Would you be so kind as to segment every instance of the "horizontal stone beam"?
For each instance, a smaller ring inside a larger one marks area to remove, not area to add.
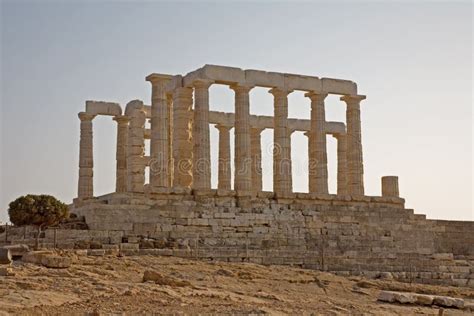
[[[233,113],[227,113],[214,111],[210,111],[209,116],[209,123],[214,124],[218,124],[230,126],[234,126],[235,117]],[[272,116],[250,115],[250,126],[257,128],[273,129],[274,125]],[[309,131],[311,127],[311,121],[308,119],[293,119],[289,118],[288,121],[288,126],[289,130],[296,131]],[[346,131],[345,124],[341,122],[326,122],[326,134],[344,134]]]
[[[114,116],[118,116],[122,115],[122,110],[121,106],[117,103],[111,102],[97,101],[90,100],[86,101],[86,110],[85,112],[92,115],[101,115]]]
[[[86,112],[95,115],[121,115],[121,108],[117,103],[97,101],[86,101]],[[214,111],[209,111],[209,124],[218,124],[230,126],[234,126],[235,117],[234,113],[229,113]],[[267,129],[273,129],[273,116],[254,115],[250,115],[250,123],[251,127]],[[138,100],[135,100],[128,103],[124,114],[130,116],[135,109],[141,109],[145,111],[147,118],[151,118],[151,105],[143,105],[142,101]],[[290,119],[288,121],[288,128],[292,131],[309,131],[311,123],[309,119]],[[344,134],[346,131],[346,127],[344,123],[340,122],[326,122],[326,134]],[[150,140],[150,130],[145,128],[145,138]],[[115,104],[119,107],[114,107]]]
[[[235,117],[233,113],[229,113],[213,111],[209,111],[209,124],[216,124],[233,127],[234,125]],[[250,115],[250,126],[256,128],[269,129],[273,129],[273,117],[269,116],[264,116]],[[294,131],[304,131],[302,132],[310,131],[311,125],[311,121],[304,119],[293,119],[289,118],[288,121],[288,126],[289,130]],[[340,122],[330,122],[326,122],[326,134],[337,135],[346,133],[346,127],[344,123]],[[150,129],[145,129],[145,138],[149,140],[151,134]]]
[[[343,95],[353,95],[357,94],[357,87],[356,83],[349,80],[336,79],[332,78],[320,78],[313,76],[309,76],[285,73],[269,72],[258,70],[243,70],[239,68],[215,65],[206,65],[182,77],[182,82],[180,82],[181,77],[176,78],[172,86],[177,86],[180,84],[183,86],[191,87],[194,81],[201,79],[204,80],[211,80],[218,84],[230,85],[235,84],[242,84],[270,88],[278,87],[288,90],[311,91],[318,93],[323,93]]]

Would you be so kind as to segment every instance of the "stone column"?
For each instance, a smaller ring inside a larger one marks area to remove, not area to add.
[[[230,145],[230,130],[233,126],[227,126],[218,124],[214,126],[219,130],[219,139],[218,162],[218,189],[231,190],[231,168]]]
[[[126,116],[117,116],[112,119],[117,122],[117,135],[116,158],[116,192],[127,192],[127,148],[128,130],[128,126],[130,119]]]
[[[346,134],[335,134],[331,135],[337,140],[337,195],[344,195],[348,194],[347,183],[348,183],[347,178],[347,162],[346,155],[347,143]]]
[[[192,131],[192,115],[193,93],[192,88],[187,88],[181,87],[175,89],[172,96],[173,98],[173,159],[174,167],[173,186],[190,188],[193,182],[192,167],[193,154]]]
[[[168,153],[169,157],[168,170],[169,175],[168,180],[168,186],[171,187],[173,186],[174,169],[173,148],[173,107],[172,94],[167,94],[168,117]]]
[[[78,198],[85,199],[93,197],[93,128],[92,121],[95,116],[84,112],[80,112],[78,116],[81,122],[80,125],[80,137],[79,160],[79,169],[78,192]]]
[[[311,99],[311,126],[309,140],[311,144],[308,149],[310,158],[309,163],[309,192],[311,193],[328,194],[328,180],[327,157],[326,135],[325,128],[326,121],[325,116],[325,106],[324,101],[327,95],[328,94],[318,94],[313,92],[304,94]]]
[[[158,188],[169,187],[169,121],[168,104],[166,94],[166,85],[170,80],[172,76],[154,74],[147,77],[146,80],[151,82],[152,87],[151,110],[151,118],[150,161],[150,189],[152,190]]]
[[[196,80],[193,84],[195,91],[195,104],[194,111],[193,134],[193,188],[198,189],[211,189],[210,163],[210,145],[209,122],[209,87],[214,82],[207,80]]]
[[[275,194],[284,196],[292,192],[291,156],[290,141],[290,134],[288,128],[288,102],[287,95],[293,91],[284,90],[279,88],[274,88],[269,91],[274,97],[274,138],[273,167],[273,186]]]
[[[250,116],[249,91],[254,87],[239,85],[234,85],[230,88],[235,91],[235,121],[234,125],[235,129],[235,155],[234,159],[235,173],[235,178],[234,189],[237,191],[248,192],[252,189],[251,180],[252,176],[251,169],[251,161],[250,157],[251,153],[250,134]]]
[[[381,178],[382,184],[382,196],[385,197],[399,197],[399,192],[398,177],[396,176],[385,176]]]
[[[348,194],[359,196],[364,196],[363,165],[361,135],[360,103],[360,102],[366,98],[365,96],[357,95],[347,95],[339,98],[347,104],[346,116],[347,134],[347,158]]]
[[[261,154],[262,156],[261,149],[261,133],[265,128],[256,128],[252,127],[250,130],[251,140],[251,175],[252,191],[257,192],[262,191],[262,175]]]
[[[146,159],[145,158],[145,140],[144,136],[145,132],[145,128],[146,114],[144,110],[137,109],[132,112],[129,127],[128,145],[127,154],[127,191],[131,192],[144,193]],[[143,104],[141,101],[133,101],[136,102]]]

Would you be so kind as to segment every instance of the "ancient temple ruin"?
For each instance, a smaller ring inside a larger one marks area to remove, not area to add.
[[[326,270],[345,275],[362,275],[373,277],[389,272],[397,280],[474,287],[474,222],[433,220],[406,208],[404,199],[399,197],[398,178],[394,176],[382,177],[381,196],[365,196],[360,110],[361,101],[365,99],[353,81],[207,65],[185,75],[151,74],[145,79],[151,83],[151,106],[137,100],[128,103],[123,112],[120,104],[100,101],[87,101],[85,111],[78,114],[81,122],[78,195],[70,210],[84,220],[89,230],[72,230],[54,231],[62,248],[84,247],[84,242],[95,243],[91,253],[120,251],[123,255],[156,254],[235,262],[251,262],[261,264],[290,264],[306,268]],[[93,196],[93,118],[99,115],[112,116],[117,125],[116,170],[116,191],[102,196]],[[308,138],[308,193],[294,192],[292,184],[291,135],[295,131],[303,131]],[[262,160],[261,131],[273,128],[273,191],[262,191]],[[215,84],[226,85],[235,92],[235,112],[230,113],[210,111],[209,87]],[[268,88],[274,99],[274,116],[250,115],[249,92],[255,87]],[[304,91],[311,104],[311,118],[306,120],[288,118],[288,95],[294,91]],[[327,134],[337,138],[337,194],[328,194]],[[346,122],[328,122],[325,116],[325,97],[335,93],[346,106]],[[211,189],[210,142],[211,124],[219,131],[218,187]],[[230,131],[233,127],[235,136],[233,163],[231,159]],[[150,156],[145,155],[145,143],[150,141]],[[151,128],[146,128],[146,122],[151,119]],[[46,231],[46,239],[53,235]]]
[[[211,190],[210,136],[210,124],[219,130],[218,189],[231,190],[230,129],[235,128],[234,189],[239,196],[255,195],[262,191],[261,145],[260,134],[265,129],[273,129],[274,146],[273,161],[273,191],[276,197],[289,197],[292,193],[291,133],[303,130],[308,138],[308,172],[309,194],[328,195],[328,177],[326,135],[331,135],[337,139],[337,195],[364,196],[363,161],[361,134],[360,105],[365,96],[357,94],[357,86],[353,81],[253,70],[245,70],[229,67],[207,65],[184,76],[152,73],[145,79],[151,83],[151,106],[137,100],[127,103],[124,114],[119,104],[109,102],[87,101],[85,112],[80,112],[81,130],[78,199],[93,198],[93,144],[92,119],[98,115],[110,115],[117,123],[117,137],[116,192],[153,193],[179,188],[202,190]],[[214,84],[226,85],[235,92],[235,113],[214,112],[209,109],[209,87]],[[268,88],[274,99],[274,117],[250,115],[249,92],[256,87]],[[311,100],[311,118],[307,120],[288,118],[288,95],[296,90],[305,92],[305,96]],[[340,100],[346,104],[346,123],[326,121],[324,100],[330,94],[341,95]],[[388,197],[398,197],[397,177],[384,177],[382,183],[382,195]],[[150,141],[150,156],[145,156],[145,141]],[[145,183],[145,168],[149,168],[149,183]],[[151,129],[144,128],[146,119],[151,119]]]

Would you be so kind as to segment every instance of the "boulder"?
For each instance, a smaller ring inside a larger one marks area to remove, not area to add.
[[[413,293],[397,292],[385,291],[381,291],[378,298],[379,301],[390,302],[390,303],[397,302],[404,304],[412,304],[416,302],[416,298],[414,294]]]
[[[0,276],[13,276],[16,274],[12,271],[14,270],[10,267],[0,267]]]
[[[392,303],[396,301],[396,293],[394,292],[386,291],[382,291],[379,293],[378,300],[380,301]]]
[[[179,287],[190,286],[190,282],[182,280],[179,280],[169,277],[163,275],[158,272],[150,270],[145,270],[143,278],[143,282],[151,281],[156,283],[157,284],[162,285],[166,285],[175,287]]]
[[[24,255],[21,260],[24,262],[37,264],[41,264],[41,263],[43,256],[47,255],[51,255],[54,254],[50,251],[32,251],[34,252],[30,252]]]
[[[8,249],[0,248],[0,264],[10,264],[12,261],[12,257],[10,249]]]
[[[71,259],[67,257],[64,257],[57,255],[50,251],[35,251],[28,253],[22,257],[22,261],[30,263],[39,264],[49,268],[68,268],[71,264]]]
[[[444,307],[455,307],[461,309],[464,307],[464,300],[461,299],[444,296],[435,296],[433,302],[434,305],[436,305]]]
[[[42,265],[49,268],[66,268],[70,267],[71,263],[71,259],[67,257],[66,257],[46,255],[42,257],[41,262]]]
[[[431,295],[419,294],[415,294],[416,304],[423,305],[432,305],[434,298],[435,297]]]
[[[416,299],[413,293],[407,293],[399,292],[401,293],[396,293],[395,297],[397,302],[404,304],[412,304],[416,302]]]
[[[15,244],[13,245],[7,245],[2,248],[7,249],[9,249],[11,253],[12,257],[21,257],[30,251],[29,246],[25,244]]]

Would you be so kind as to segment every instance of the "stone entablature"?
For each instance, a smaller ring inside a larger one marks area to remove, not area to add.
[[[211,190],[210,145],[210,124],[214,125],[219,131],[219,188],[230,189],[232,181],[230,171],[230,154],[229,130],[233,128],[235,136],[234,151],[234,189],[241,195],[254,195],[262,190],[261,175],[261,142],[260,133],[265,129],[273,129],[273,192],[281,198],[293,194],[292,182],[291,133],[302,130],[308,138],[308,171],[309,193],[328,195],[328,181],[326,135],[331,135],[338,140],[338,195],[364,196],[363,166],[361,136],[360,103],[366,97],[357,94],[357,86],[353,81],[253,70],[243,70],[238,68],[212,65],[205,66],[186,75],[150,74],[146,79],[152,86],[151,106],[139,100],[130,101],[123,112],[119,104],[110,102],[88,101],[82,116],[89,116],[81,125],[80,171],[78,197],[82,199],[93,197],[92,119],[97,115],[111,115],[117,123],[117,159],[116,192],[152,192],[166,188],[181,187],[202,190]],[[209,87],[215,84],[227,85],[235,94],[235,113],[209,111]],[[257,86],[268,88],[274,99],[274,116],[251,115],[249,92]],[[311,119],[288,119],[288,95],[296,90],[304,91],[311,104]],[[346,122],[326,122],[324,100],[330,94],[342,95],[341,100],[347,104]],[[398,183],[392,183],[398,178],[384,179],[386,195],[397,196]],[[145,143],[150,140],[150,156],[145,156]],[[148,184],[145,178],[145,170],[148,166],[150,173]],[[152,124],[150,129],[144,127],[147,120]]]

